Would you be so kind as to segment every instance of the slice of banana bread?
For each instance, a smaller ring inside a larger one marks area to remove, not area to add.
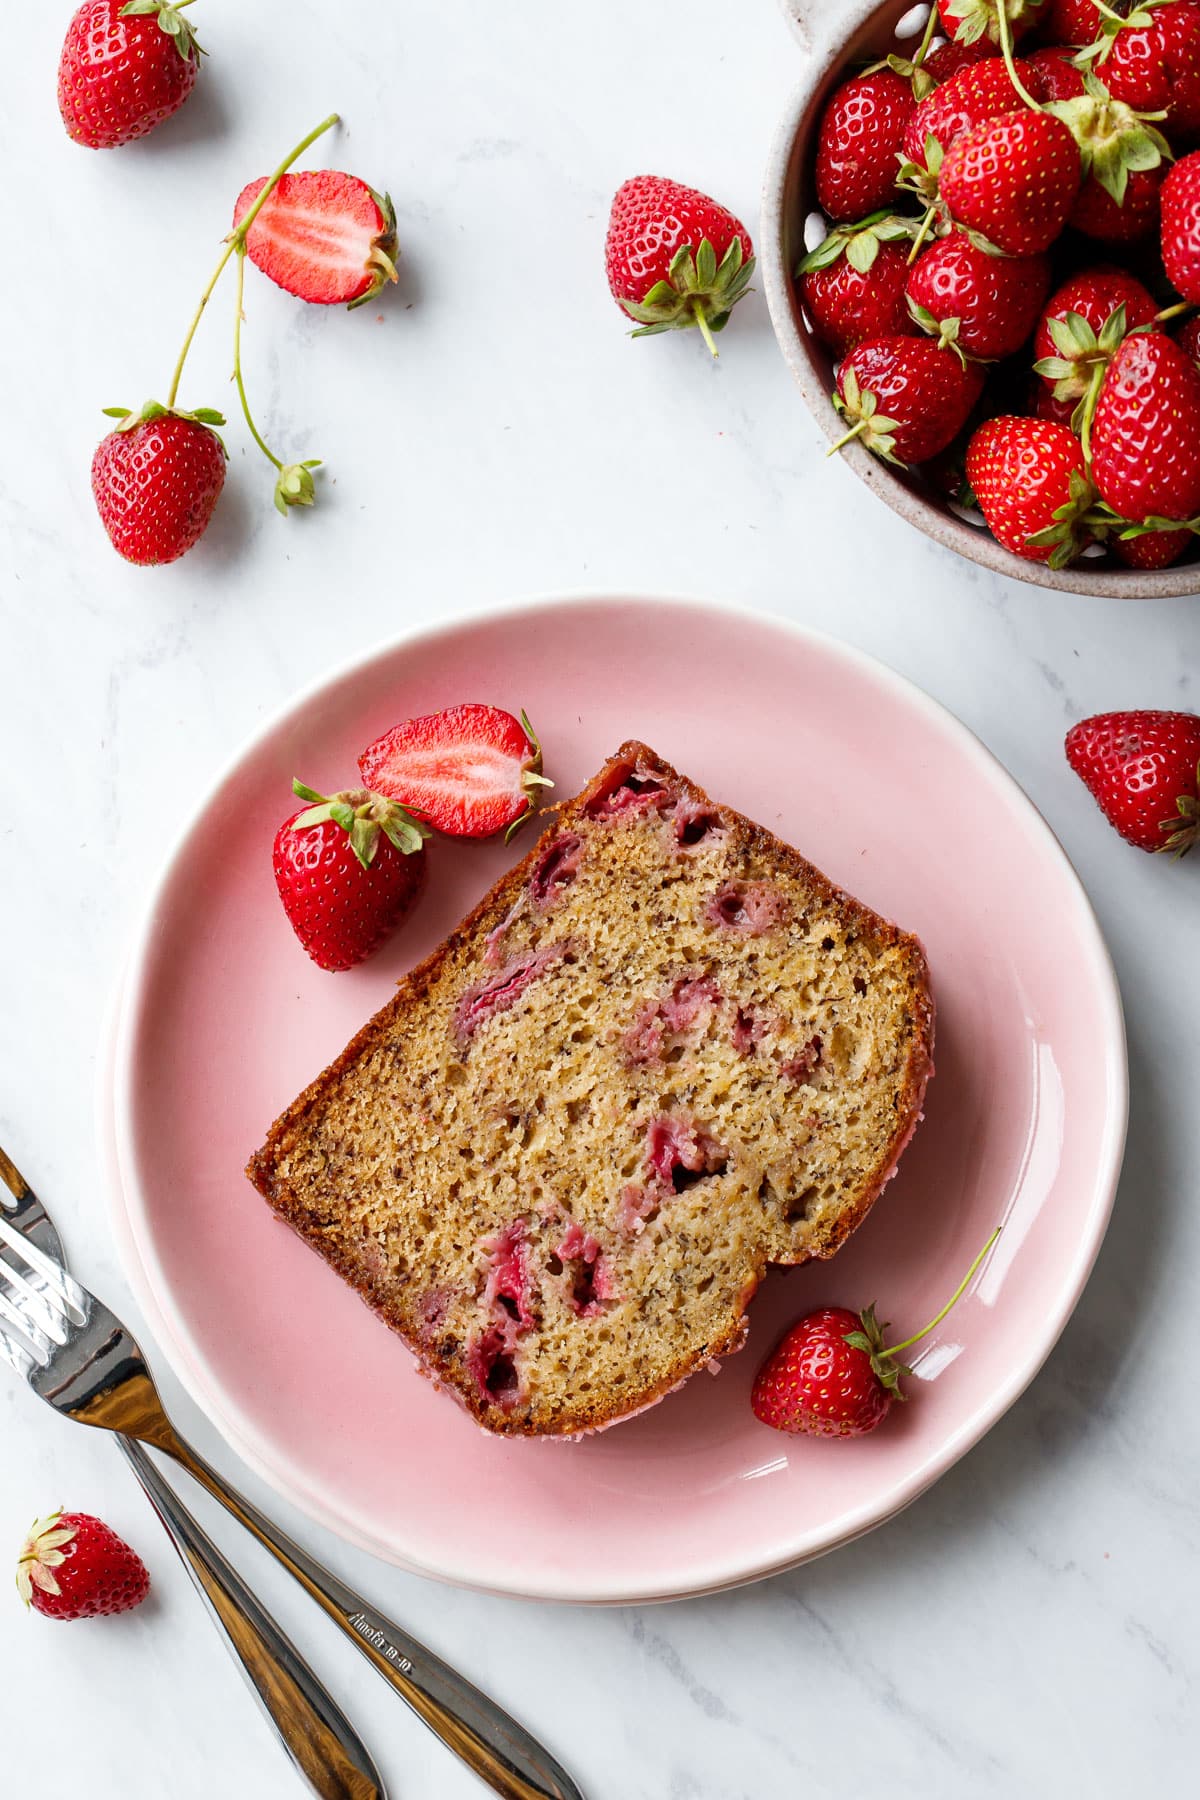
[[[263,1195],[360,1293],[488,1430],[515,1435],[562,1435],[593,1429],[641,1409],[743,1340],[746,1307],[768,1264],[830,1257],[865,1216],[917,1123],[930,1064],[934,1011],[920,944],[835,888],[785,843],[706,795],[640,743],[628,742],[556,819],[527,857],[490,893],[277,1122],[247,1171]]]

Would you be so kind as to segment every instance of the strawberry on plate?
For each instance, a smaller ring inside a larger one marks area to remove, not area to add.
[[[223,488],[227,460],[224,446],[213,426],[225,424],[221,414],[205,409],[187,414],[149,401],[136,415],[123,408],[105,409],[122,422],[101,441],[93,456],[91,475],[93,495],[102,522],[116,551],[128,561],[143,566],[171,563],[191,548],[207,528]]]
[[[790,1329],[760,1367],[752,1389],[751,1404],[755,1416],[763,1423],[784,1432],[838,1438],[864,1435],[882,1423],[894,1403],[907,1400],[899,1381],[913,1372],[898,1359],[900,1354],[930,1334],[962,1296],[1000,1232],[997,1227],[949,1301],[925,1328],[888,1349],[883,1342],[887,1326],[878,1324],[873,1304],[856,1313],[844,1307],[825,1307],[807,1315]]]
[[[199,68],[200,50],[192,24],[180,8],[166,0],[85,0],[68,24],[58,71],[58,106],[68,134],[75,142],[90,148],[115,147],[140,138],[177,111],[191,94]]]
[[[353,967],[374,953],[407,915],[419,892],[425,865],[423,846],[429,830],[393,800],[361,789],[324,796],[294,780],[293,793],[310,804],[280,825],[273,844],[273,866],[277,888],[287,917],[306,952],[323,970],[340,971]]]
[[[1146,851],[1184,854],[1200,836],[1200,717],[1190,713],[1146,710],[1113,712],[1084,719],[1071,728],[1065,740],[1067,759],[1113,826],[1127,842]]]
[[[884,212],[875,214],[857,224],[836,226],[818,247],[802,259],[797,269],[799,295],[818,337],[839,357],[868,337],[909,333],[913,328],[904,297],[908,278],[907,245],[914,232],[914,221]]]
[[[404,805],[446,835],[483,838],[502,831],[510,836],[535,808],[539,789],[554,785],[543,775],[541,748],[524,712],[519,720],[493,704],[466,703],[398,724],[371,744],[358,759],[362,780],[372,790]]]
[[[981,391],[984,373],[978,364],[965,362],[959,354],[927,338],[894,335],[866,341],[855,348],[839,367],[834,404],[851,426],[836,448],[856,438],[882,459],[902,465],[921,464],[942,452],[963,427]]]
[[[396,282],[396,219],[390,196],[379,194],[357,177],[331,169],[283,174],[245,233],[245,248],[255,266],[286,291],[312,304],[359,306],[371,300],[387,282]],[[269,180],[262,177],[246,185],[237,198],[233,222],[236,230]]]
[[[642,337],[676,329],[698,328],[714,358],[718,353],[712,335],[724,328],[735,304],[745,296],[754,267],[753,243],[744,226],[729,210],[700,191],[660,176],[641,175],[623,182],[612,202],[605,244],[606,270],[611,295],[639,328],[630,335]]]
[[[981,424],[970,441],[966,464],[967,480],[993,535],[1009,551],[1025,559],[1062,567],[1073,559],[1089,539],[1082,519],[1094,497],[1088,478],[1081,444],[1069,427],[1038,418],[999,416]]]
[[[1050,285],[1050,264],[1045,254],[1029,257],[996,257],[977,247],[963,232],[955,230],[923,251],[908,275],[907,298],[914,320],[922,328],[976,358],[991,361],[1015,354],[1033,333]]]
[[[34,1522],[18,1559],[17,1588],[26,1605],[47,1617],[66,1621],[118,1614],[135,1608],[147,1597],[151,1579],[139,1556],[110,1528],[91,1514],[56,1512]]]
[[[954,221],[1010,256],[1032,255],[1047,249],[1063,231],[1081,183],[1081,153],[1069,126],[1052,114],[1022,110],[999,115],[969,128],[954,139],[942,163],[939,176],[940,197]]]
[[[894,197],[898,167],[897,155],[903,147],[906,128],[917,109],[910,81],[886,66],[856,77],[834,90],[818,126],[815,173],[816,196],[821,210],[833,221],[852,221],[889,206]]]

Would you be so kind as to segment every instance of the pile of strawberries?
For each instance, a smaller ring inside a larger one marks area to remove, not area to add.
[[[798,294],[815,333],[840,361],[834,400],[852,438],[899,466],[920,465],[936,489],[963,506],[978,506],[994,536],[1015,555],[1061,568],[1100,542],[1122,562],[1143,569],[1166,567],[1190,551],[1200,524],[1200,323],[1190,315],[1200,303],[1200,104],[1200,0],[1061,0],[939,0],[917,53],[871,65],[835,90],[819,123],[815,191],[830,230],[797,269]]]

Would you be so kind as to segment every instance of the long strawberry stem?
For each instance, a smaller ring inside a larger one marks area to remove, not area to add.
[[[857,424],[832,444],[826,452],[827,458],[838,452],[865,431],[869,422],[867,419],[861,419]]]
[[[719,357],[719,352],[707,319],[703,302],[697,301],[693,308],[695,322],[714,360]]]
[[[252,416],[245,387],[241,358],[241,332],[243,320],[243,301],[246,252],[243,244],[238,249],[236,305],[234,341],[234,365],[233,374],[246,424],[253,439],[263,453],[278,471],[282,471],[283,463],[270,449],[257,427]]]
[[[1181,301],[1164,309],[1155,315],[1155,324],[1162,324],[1193,310],[1196,303],[1185,301]]]
[[[169,409],[174,407],[185,363],[201,319],[218,281],[235,250],[244,248],[247,234],[257,215],[283,176],[304,151],[339,120],[339,114],[333,113],[315,128],[296,146],[269,178],[242,220],[226,241],[225,247],[194,314],[175,366],[166,405]]]
[[[916,52],[911,59],[913,67],[921,67],[928,52],[931,41],[939,23],[938,7],[935,3],[930,5],[929,15],[921,42]]]
[[[928,235],[937,215],[937,208],[932,206],[927,209],[915,236],[907,261],[909,267],[914,263]]]
[[[1038,113],[1043,110],[1040,104],[1031,96],[1018,75],[1015,65],[1011,27],[1005,0],[1000,0],[997,10],[997,17],[999,25],[1001,52],[1012,83],[1018,94],[1028,107]]]
[[[975,1258],[963,1279],[951,1297],[932,1320],[921,1330],[901,1342],[880,1352],[881,1357],[895,1357],[930,1334],[956,1304],[966,1290],[977,1270],[1001,1233],[998,1225]]]

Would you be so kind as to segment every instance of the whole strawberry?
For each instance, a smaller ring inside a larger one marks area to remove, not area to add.
[[[1168,174],[1161,190],[1161,246],[1164,266],[1170,282],[1186,300],[1200,304],[1200,151],[1179,160]]]
[[[1014,110],[1023,103],[1003,61],[996,58],[960,69],[914,109],[906,127],[901,148],[907,163],[927,169],[929,138],[935,139],[944,153],[962,132],[988,119]],[[1015,65],[1024,80],[1025,63]]]
[[[1068,762],[1099,804],[1106,817],[1127,842],[1145,851],[1184,854],[1200,836],[1200,717],[1189,713],[1147,710],[1116,712],[1092,716],[1071,727],[1065,743]]]
[[[839,367],[834,405],[851,427],[835,448],[855,438],[883,459],[903,465],[921,464],[942,452],[965,424],[983,386],[983,370],[930,339],[895,335],[866,341],[855,348]]]
[[[610,290],[621,309],[640,326],[632,335],[639,338],[672,329],[698,328],[714,357],[717,353],[712,334],[723,329],[735,304],[745,295],[755,265],[750,235],[733,214],[700,191],[657,176],[638,176],[623,183],[613,199],[606,239],[606,268]]]
[[[1120,269],[1101,267],[1081,271],[1058,289],[1045,310],[1034,341],[1035,371],[1046,382],[1055,402],[1066,406],[1065,422],[1099,382],[1105,368],[1130,331],[1154,323],[1158,305],[1140,281]],[[1056,417],[1058,413],[1038,407],[1042,417]]]
[[[35,1522],[19,1555],[16,1584],[25,1604],[45,1616],[66,1621],[123,1613],[139,1605],[149,1592],[150,1576],[138,1555],[106,1525],[92,1515],[59,1511]]]
[[[1078,97],[1085,92],[1083,72],[1073,60],[1074,51],[1057,43],[1027,55],[1020,63],[1024,84],[1033,98],[1043,104],[1052,101],[1067,101]]]
[[[360,306],[374,298],[387,282],[398,281],[395,211],[389,196],[378,194],[358,177],[328,169],[286,174],[280,178],[245,234],[246,251],[254,265],[284,290],[312,304]],[[244,187],[235,204],[234,227],[239,227],[268,180],[261,177]]]
[[[122,422],[97,445],[91,468],[92,490],[100,518],[115,549],[129,562],[144,566],[170,563],[194,546],[207,527],[224,485],[227,453],[213,426],[225,424],[221,414],[205,409],[190,413],[167,409],[149,401],[137,415],[121,408],[105,409]]]
[[[856,225],[837,226],[797,267],[798,293],[818,337],[839,357],[867,338],[913,330],[905,299],[908,276],[907,249],[914,222],[881,212]]]
[[[963,68],[987,59],[998,57],[1000,47],[985,36],[973,44],[967,45],[951,40],[945,41],[926,54],[921,66],[929,77],[936,83],[946,82]]]
[[[1179,523],[1200,515],[1200,373],[1186,351],[1160,331],[1129,335],[1112,356],[1099,391],[1090,430],[1092,476],[1102,497],[1121,519],[1138,523],[1160,519]]]
[[[190,20],[170,0],[85,0],[69,22],[58,70],[58,106],[70,138],[89,148],[115,147],[145,135],[181,107],[195,84],[201,53]]]
[[[838,1438],[860,1436],[878,1427],[895,1402],[906,1400],[899,1381],[913,1372],[898,1360],[900,1353],[929,1335],[959,1300],[999,1233],[993,1233],[951,1298],[925,1328],[889,1349],[883,1344],[887,1326],[878,1325],[873,1304],[856,1313],[843,1307],[825,1307],[805,1316],[787,1332],[759,1369],[751,1394],[752,1411],[761,1422],[784,1432]]]
[[[960,231],[953,231],[923,251],[908,276],[907,297],[915,323],[977,359],[996,360],[1016,353],[1032,334],[1050,286],[1050,263],[1044,255],[1031,257],[995,257],[978,248]]]
[[[898,166],[897,157],[903,146],[905,130],[917,107],[909,81],[887,67],[854,78],[833,92],[818,126],[815,174],[817,201],[823,212],[834,221],[853,221],[889,205],[894,197]]]
[[[280,825],[273,845],[273,867],[278,891],[288,919],[307,953],[323,970],[348,970],[374,953],[408,913],[419,890],[424,872],[423,842],[429,830],[394,802],[361,789],[324,797],[296,780],[292,787],[298,797],[313,803]]]
[[[1200,131],[1200,4],[1195,0],[1172,0],[1168,3],[1133,9],[1129,21],[1104,20],[1105,35],[1099,40],[1092,64],[1114,97],[1140,112],[1165,112],[1163,127],[1174,143],[1194,138]]]
[[[1022,36],[1038,24],[1042,16],[1044,0],[938,0],[939,17],[947,36],[957,42],[969,44],[986,39],[998,46],[1004,42],[1006,25],[1010,43]]]
[[[994,537],[1018,557],[1060,568],[1074,559],[1089,538],[1082,520],[1093,497],[1079,440],[1067,426],[1040,419],[1004,415],[984,422],[975,432],[968,447],[966,467],[968,483]]]
[[[1131,242],[1146,234],[1157,221],[1159,194],[1171,148],[1152,120],[1111,96],[1105,84],[1090,73],[1082,77],[1083,91],[1073,98],[1055,100],[1048,109],[1069,127],[1079,146],[1083,180],[1068,222],[1077,229],[1108,242]]]
[[[357,760],[361,777],[371,789],[411,808],[438,830],[451,836],[484,837],[503,831],[510,837],[534,811],[540,790],[554,785],[542,773],[542,749],[524,712],[519,720],[498,706],[466,702],[434,714],[402,721],[371,744]]]
[[[1024,109],[992,118],[959,134],[946,153],[938,178],[941,198],[954,221],[979,235],[1000,252],[1013,256],[1031,255],[1047,250],[1063,230],[1082,181],[1080,151],[1068,126],[1050,113],[1037,113]]]

